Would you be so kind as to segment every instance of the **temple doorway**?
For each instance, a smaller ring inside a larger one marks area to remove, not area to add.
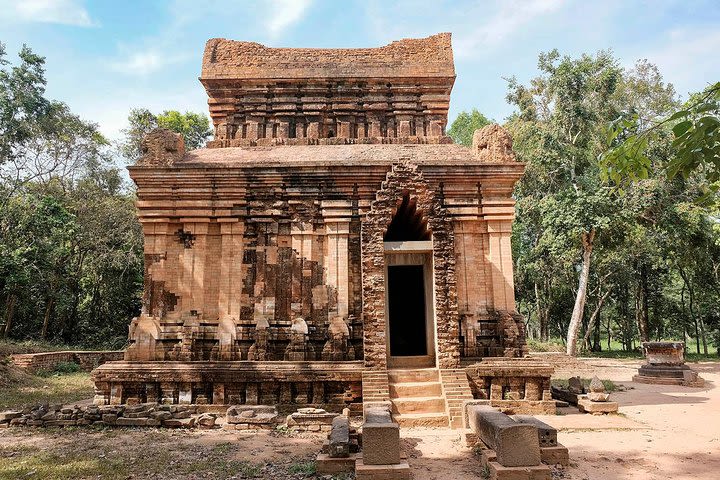
[[[386,322],[388,363],[388,367],[405,368],[435,367],[434,327],[432,257],[431,253],[423,250],[431,249],[432,241],[421,242],[386,242],[386,282]]]
[[[426,332],[427,328],[426,321],[425,295],[423,265],[394,265],[388,267],[388,301],[390,349],[390,356],[414,356],[427,355]]]

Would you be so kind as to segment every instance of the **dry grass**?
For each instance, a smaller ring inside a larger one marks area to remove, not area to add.
[[[61,374],[57,373],[44,377],[40,377],[26,374],[11,366],[5,365],[0,365],[0,377],[5,381],[0,386],[0,410],[21,408],[38,405],[43,403],[60,404],[67,404],[90,398],[94,395],[93,383],[90,378],[90,374],[86,372],[80,372]]]

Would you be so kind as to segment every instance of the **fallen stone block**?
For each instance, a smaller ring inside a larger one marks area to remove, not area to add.
[[[207,413],[202,415],[197,419],[196,424],[202,429],[210,429],[214,428],[216,420],[215,416]]]
[[[190,418],[176,419],[168,419],[162,421],[162,425],[169,428],[192,428],[195,424],[195,419],[191,417]]]
[[[350,453],[349,419],[344,416],[339,416],[333,419],[332,426],[329,437],[329,453],[330,457],[337,458],[349,457]]]
[[[117,426],[147,426],[148,418],[130,418],[120,417],[116,419],[115,424]]]
[[[489,406],[468,406],[468,414],[471,427],[481,441],[496,453],[498,462],[502,465],[509,467],[539,465],[541,461],[539,442],[537,429],[534,425],[518,423],[508,416]]]
[[[552,480],[551,469],[546,465],[524,466],[510,467],[504,466],[497,462],[490,462],[487,464],[490,475],[490,480]]]
[[[102,415],[102,420],[105,424],[110,425],[114,425],[118,418],[118,415],[113,413],[107,413]]]
[[[264,405],[235,405],[228,408],[226,412],[226,422],[231,424],[250,423],[270,423],[275,422],[278,415],[276,407]]]
[[[599,414],[617,413],[619,406],[617,402],[594,402],[585,396],[578,396],[578,407],[581,412],[586,413]]]
[[[551,426],[533,416],[525,415],[516,415],[512,417],[516,422],[529,424],[533,425],[537,428],[540,447],[548,447],[557,446],[557,430]]]
[[[0,423],[3,423],[8,422],[13,419],[18,418],[22,416],[22,412],[14,411],[7,411],[0,413]]]

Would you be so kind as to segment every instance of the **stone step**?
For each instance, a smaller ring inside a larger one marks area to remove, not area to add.
[[[393,412],[402,414],[411,413],[436,413],[445,415],[445,401],[443,397],[437,396],[439,397],[415,397],[395,398],[391,399],[393,406]]]
[[[439,373],[437,369],[433,368],[428,368],[426,369],[398,369],[388,370],[388,376],[390,384],[397,383],[420,382],[439,382]]]
[[[440,382],[407,382],[405,383],[398,383],[390,384],[390,394],[391,398],[412,397],[429,397],[442,396],[442,390]]]
[[[393,414],[393,419],[402,427],[448,427],[448,416],[444,413],[407,413],[405,414]]]

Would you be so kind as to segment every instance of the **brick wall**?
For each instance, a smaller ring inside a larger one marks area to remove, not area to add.
[[[11,355],[12,362],[17,367],[30,373],[34,373],[40,370],[52,371],[60,362],[71,362],[78,363],[83,371],[90,371],[99,365],[111,361],[123,360],[124,351],[59,351],[57,352],[49,352]]]

